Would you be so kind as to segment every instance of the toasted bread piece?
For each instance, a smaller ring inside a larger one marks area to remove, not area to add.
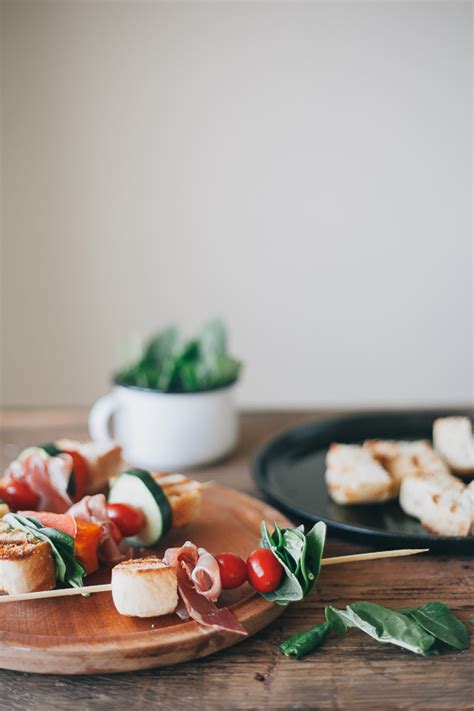
[[[392,477],[396,494],[398,493],[402,479],[408,476],[420,474],[450,474],[448,468],[438,453],[434,451],[430,443],[426,439],[412,442],[389,440],[366,440],[363,446],[389,473]]]
[[[121,446],[113,442],[100,442],[90,441],[85,443],[64,439],[56,442],[58,448],[76,451],[84,457],[88,465],[89,480],[88,487],[88,493],[95,492],[105,486],[110,478],[117,476],[120,472],[123,466]]]
[[[460,476],[469,476],[474,474],[474,440],[471,421],[468,417],[448,417],[436,419],[433,425],[433,441],[436,449],[449,466],[452,471]]]
[[[0,519],[8,513],[10,512],[10,508],[9,507],[4,501],[0,501]]]
[[[326,459],[326,483],[331,496],[338,504],[354,504],[380,502],[393,498],[395,494],[391,477],[387,471],[375,460],[367,450],[358,445],[332,444],[329,449]]]
[[[474,535],[474,479],[466,488],[467,495],[469,496],[471,503],[472,511],[472,515],[471,526],[470,535]]]
[[[169,501],[172,509],[172,524],[173,528],[183,527],[196,519],[199,514],[202,496],[201,486],[200,482],[191,479],[181,474],[169,474],[153,472],[152,476],[162,489]]]
[[[469,493],[466,488],[463,492],[455,489],[447,489],[439,494],[433,494],[424,498],[421,520],[422,525],[430,532],[438,535],[451,536],[468,536],[470,533],[473,515],[472,510],[472,501]]]
[[[400,506],[405,513],[416,518],[421,519],[423,513],[425,501],[430,497],[435,496],[439,496],[446,491],[451,491],[460,493],[464,490],[465,486],[463,482],[449,474],[441,473],[424,474],[421,473],[403,478],[400,488],[399,499]]]
[[[120,614],[128,616],[149,617],[164,615],[174,612],[178,604],[177,581],[176,569],[167,565],[158,558],[152,556],[147,558],[127,560],[115,566],[112,571],[112,594],[115,607]]]
[[[41,541],[22,531],[10,528],[6,523],[0,522],[0,589],[10,594],[16,594],[56,588],[56,574],[50,546],[46,541]]]

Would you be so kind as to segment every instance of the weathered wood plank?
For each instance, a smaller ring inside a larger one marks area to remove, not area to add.
[[[395,607],[437,599],[444,601],[465,621],[474,615],[474,561],[468,557],[424,556],[328,568],[322,571],[318,587],[309,598],[285,611],[284,615],[250,640],[210,657],[176,666],[142,672],[90,677],[44,677],[12,672],[0,672],[1,709],[16,711],[33,708],[54,710],[74,707],[76,711],[86,711],[108,705],[116,709],[141,708],[147,706],[174,709],[251,709],[255,708],[380,709],[417,709],[424,711],[473,708],[473,656],[471,650],[430,658],[421,658],[388,645],[383,647],[354,631],[340,639],[331,639],[314,654],[298,662],[281,656],[276,647],[281,640],[322,620],[325,604],[332,603],[341,606],[358,599],[367,599]],[[211,468],[193,473],[199,479],[212,479],[256,495],[248,469],[249,459],[261,442],[280,429],[330,413],[254,413],[243,416],[241,444],[234,457]],[[16,447],[66,434],[84,438],[85,411],[3,413],[0,454],[5,464],[5,445]],[[330,537],[328,556],[368,550]]]

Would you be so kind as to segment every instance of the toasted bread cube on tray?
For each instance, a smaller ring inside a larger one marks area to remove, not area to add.
[[[352,444],[332,444],[329,448],[326,459],[326,481],[329,492],[335,502],[341,504],[353,504],[381,502],[393,498],[395,494],[392,479],[388,472],[373,458],[369,451],[361,446]]]
[[[436,419],[433,425],[433,438],[434,446],[449,466],[453,472],[461,476],[469,476],[474,474],[474,440],[471,421],[468,417],[448,417]]]
[[[363,446],[389,473],[393,480],[396,492],[398,492],[401,482],[406,477],[421,474],[450,474],[448,468],[438,453],[434,451],[430,443],[426,439],[412,442],[389,440],[366,440]]]

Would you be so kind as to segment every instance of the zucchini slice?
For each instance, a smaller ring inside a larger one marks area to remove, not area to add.
[[[109,503],[120,503],[129,504],[141,510],[145,519],[145,524],[141,532],[135,536],[125,539],[132,546],[154,547],[163,535],[172,527],[172,511],[170,503],[163,491],[148,471],[140,469],[131,469],[119,475],[115,480],[110,490],[108,499]]]

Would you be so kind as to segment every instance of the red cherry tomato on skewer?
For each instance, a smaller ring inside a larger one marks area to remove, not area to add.
[[[219,567],[222,585],[223,589],[233,589],[241,586],[247,580],[247,567],[245,562],[236,554],[229,552],[223,552],[216,556]]]
[[[145,522],[143,514],[140,510],[133,506],[127,504],[117,503],[107,505],[107,512],[109,517],[116,525],[124,537],[127,537],[137,535],[143,528]]]
[[[20,480],[8,479],[0,482],[0,497],[13,511],[22,510],[34,510],[38,504],[39,500],[38,496],[30,487],[26,482]]]
[[[252,552],[247,559],[247,565],[248,579],[253,588],[259,592],[266,593],[274,591],[279,587],[283,573],[283,568],[270,549],[261,548]]]

